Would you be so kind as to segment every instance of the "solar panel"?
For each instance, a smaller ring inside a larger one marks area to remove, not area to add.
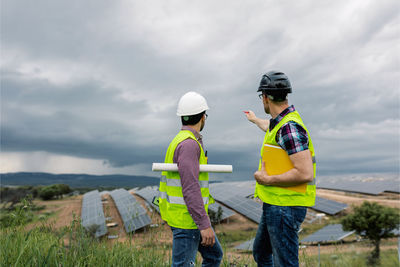
[[[240,182],[228,182],[214,183],[210,184],[211,195],[212,194],[213,196],[215,192],[212,191],[217,191],[219,195],[223,195],[228,197],[232,196],[232,192],[233,193],[237,196],[245,197],[246,198],[254,194],[255,186],[255,181],[244,181]],[[233,190],[234,192],[231,191]]]
[[[347,208],[348,205],[344,203],[342,203],[316,196],[315,205],[311,208],[313,209],[330,215],[334,215]]]
[[[159,213],[159,207],[153,204],[153,198],[158,195],[158,187],[150,187],[150,186],[136,191],[135,194],[136,194],[141,197]],[[213,211],[214,212],[218,212],[219,207],[221,207],[222,211],[222,215],[220,221],[222,221],[234,215],[236,213],[230,209],[221,205],[218,203],[214,203],[210,205],[209,206],[209,210]]]
[[[219,204],[220,203],[212,203],[214,204],[210,204],[208,208],[209,208],[209,213],[210,215],[210,211],[217,213],[220,208],[222,212],[221,217],[219,221],[215,221],[214,223],[217,223],[226,219],[234,215],[235,213],[235,212],[228,208],[224,206]]]
[[[94,231],[96,237],[104,236],[107,232],[107,230],[105,222],[105,218],[101,201],[101,197],[97,189],[84,194],[83,196],[82,203],[81,220],[82,226],[90,232]]]
[[[319,220],[320,223],[322,219],[322,216],[319,215],[321,214],[316,214],[318,213],[311,211],[313,210],[308,209],[306,215],[306,216],[304,220],[305,223],[311,224],[316,221]],[[325,215],[324,213],[323,215]]]
[[[400,181],[399,179],[395,181],[389,181],[383,182],[384,186],[384,191],[387,192],[396,193],[400,194]]]
[[[210,191],[213,197],[220,202],[240,213],[257,223],[258,223],[262,213],[262,207],[261,203],[256,202],[248,198],[254,194],[255,182],[251,181],[246,181],[242,182],[214,183],[210,184]],[[316,197],[316,203],[312,208],[315,210],[326,213],[330,215],[334,215],[345,209],[349,205],[342,203],[338,202],[319,197]]]
[[[262,213],[262,204],[246,197],[250,191],[246,186],[241,187],[239,183],[219,183],[217,184],[210,184],[210,190],[213,197],[218,201],[248,218],[256,223],[259,223]],[[241,185],[247,185],[250,184],[246,182]]]
[[[135,231],[144,227],[151,224],[151,220],[146,211],[140,204],[140,203],[136,201],[135,197],[130,194],[129,192],[124,189],[118,189],[111,192],[110,194],[114,200],[120,215],[123,221],[126,232],[129,233]]]
[[[300,242],[303,243],[319,243],[330,242],[339,241],[350,235],[354,233],[356,231],[343,231],[342,226],[341,224],[333,224],[325,227],[301,240]]]
[[[400,234],[400,228],[396,229],[395,229],[392,231],[390,232],[392,233],[396,236],[399,236]]]
[[[156,196],[158,196],[158,186],[157,189],[153,189],[155,188],[153,187],[148,186],[139,190],[136,190],[135,193],[137,195],[144,199],[149,205],[159,213],[159,207],[153,204],[153,198]]]
[[[256,238],[252,238],[252,239],[240,244],[239,245],[235,247],[235,249],[248,251],[252,251],[253,250],[253,246],[255,239]],[[300,228],[298,232],[299,233],[303,230]]]
[[[324,177],[324,176],[317,180],[317,187],[320,188],[327,189],[350,192],[367,194],[374,195],[379,195],[385,191],[389,192],[400,193],[400,180],[398,176],[386,174],[388,175],[370,174],[372,175],[366,176],[357,175]]]
[[[394,229],[391,231],[389,232],[395,236],[399,236],[400,234],[400,229]],[[360,234],[360,235],[365,236],[366,232],[364,231],[363,230]],[[385,230],[383,228],[381,233],[383,234]]]

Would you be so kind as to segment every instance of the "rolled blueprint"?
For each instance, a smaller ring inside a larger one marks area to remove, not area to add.
[[[233,171],[232,165],[216,165],[210,164],[202,165],[201,163],[200,168],[200,172],[219,173],[232,173]],[[173,163],[174,164],[168,163],[153,163],[152,166],[152,171],[173,171],[177,172],[178,170],[177,164]]]

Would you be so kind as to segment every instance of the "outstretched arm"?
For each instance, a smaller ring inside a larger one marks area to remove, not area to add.
[[[257,125],[261,130],[265,132],[268,130],[269,124],[269,120],[263,119],[256,117],[255,113],[253,111],[249,110],[244,112],[248,120],[253,123]]]

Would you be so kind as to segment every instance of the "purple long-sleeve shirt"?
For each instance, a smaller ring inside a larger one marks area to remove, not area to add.
[[[205,210],[199,182],[199,168],[200,148],[197,142],[190,138],[181,142],[176,148],[172,162],[177,163],[181,180],[183,197],[189,212],[191,215],[199,230],[203,230],[211,226],[210,220]],[[190,127],[184,125],[181,130],[187,130],[191,131],[202,146],[203,146],[202,137],[199,133]]]

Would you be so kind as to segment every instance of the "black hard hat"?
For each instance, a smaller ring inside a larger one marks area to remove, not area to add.
[[[268,94],[268,93],[272,94],[277,93],[281,94],[282,93],[286,94],[292,92],[292,90],[290,82],[288,78],[283,72],[275,71],[270,71],[262,76],[262,77],[259,88],[258,88],[257,92],[262,91]]]

